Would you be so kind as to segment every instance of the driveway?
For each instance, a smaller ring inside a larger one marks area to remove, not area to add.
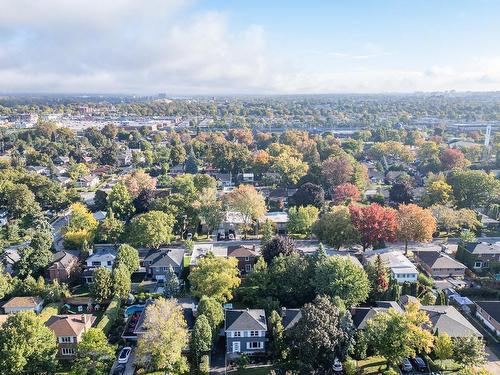
[[[211,354],[210,363],[210,374],[212,375],[225,374],[225,341],[224,337],[219,337],[219,338]]]
[[[489,347],[486,347],[487,357],[487,362],[484,367],[490,372],[493,374],[500,374],[500,361],[498,357],[491,351]]]
[[[125,371],[124,371],[123,375],[134,375],[135,369],[134,363],[135,359],[135,346],[132,346],[132,351],[129,357],[129,359],[126,365]],[[115,361],[110,371],[110,375],[112,375],[115,369],[118,364],[118,360],[115,360]]]

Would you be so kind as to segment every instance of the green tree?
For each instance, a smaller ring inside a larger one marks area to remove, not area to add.
[[[113,292],[114,295],[119,297],[123,300],[127,299],[129,295],[131,288],[131,276],[128,268],[123,263],[114,268],[112,272],[112,276]]]
[[[214,336],[218,330],[224,319],[224,311],[222,306],[220,302],[213,298],[204,296],[200,300],[198,306],[198,314],[203,315],[207,318],[210,326],[212,330]]]
[[[140,265],[139,253],[135,248],[129,245],[125,244],[121,244],[118,249],[117,254],[115,261],[115,267],[119,267],[121,265],[125,266],[128,270],[130,274],[131,274],[139,269]]]
[[[446,333],[441,333],[436,336],[434,343],[434,352],[437,358],[442,361],[451,358],[453,354],[453,343],[451,337]]]
[[[112,274],[110,270],[104,267],[99,267],[93,271],[93,281],[90,287],[90,294],[94,297],[96,301],[101,302],[110,299],[112,295],[113,291],[113,283]]]
[[[237,212],[241,215],[243,222],[245,233],[249,229],[251,222],[257,220],[266,214],[266,208],[264,198],[252,185],[241,185],[236,189],[225,195],[227,204],[230,210]]]
[[[273,310],[268,320],[269,331],[269,341],[270,351],[273,357],[277,362],[286,358],[286,354],[284,338],[284,328],[282,322],[282,318],[276,310]]]
[[[21,248],[18,252],[20,257],[19,261],[15,263],[14,267],[17,273],[21,277],[25,277],[32,274],[32,275],[37,276],[41,274],[45,269],[52,261],[53,255],[49,248],[43,248],[36,250],[32,246],[28,246]]]
[[[323,214],[321,218],[313,225],[312,230],[314,234],[318,237],[318,239],[338,249],[342,246],[347,246],[356,243],[359,239],[359,233],[358,231],[351,222],[351,216],[348,208],[344,206],[333,206],[330,211]]]
[[[260,247],[262,252],[265,247],[272,239],[275,232],[273,222],[268,219],[266,219],[262,226],[261,231]]]
[[[166,300],[163,298],[159,298],[152,304],[147,306],[143,325],[145,332],[138,340],[135,362],[139,367],[143,367],[148,371],[166,371],[170,373],[177,374],[187,372],[187,365],[182,355],[182,351],[187,343],[188,335],[186,323],[184,319],[182,307],[174,299]]]
[[[81,203],[75,203],[70,208],[71,214],[68,225],[63,230],[64,244],[70,248],[77,249],[81,249],[84,243],[93,243],[94,238],[98,225],[98,223],[86,206]]]
[[[6,272],[3,266],[4,265],[0,265],[0,299],[2,299],[11,292],[12,288],[12,278],[10,274]]]
[[[82,334],[82,339],[77,346],[77,353],[75,361],[72,368],[72,373],[76,375],[99,375],[108,374],[115,358],[115,347],[109,344],[105,334],[101,329],[91,328]]]
[[[478,366],[486,362],[486,358],[485,345],[482,339],[478,337],[474,336],[467,336],[465,337],[458,337],[454,339],[453,344],[453,353],[452,357],[454,361],[464,366]]]
[[[3,187],[3,200],[8,205],[9,216],[14,219],[22,219],[29,215],[34,215],[40,212],[41,210],[40,206],[36,200],[35,196],[31,190],[24,184],[14,184],[10,182]]]
[[[45,327],[44,322],[32,312],[20,312],[9,316],[0,329],[0,366],[3,375],[27,375],[50,374],[54,372],[56,364],[55,358],[57,351],[57,345],[55,335],[49,328]]]
[[[318,217],[319,213],[319,209],[314,206],[301,206],[290,208],[288,213],[289,219],[287,224],[287,228],[290,233],[299,234],[304,234],[310,236],[312,227]]]
[[[123,219],[127,219],[135,213],[135,208],[133,203],[133,199],[131,196],[127,187],[123,181],[120,181],[114,185],[107,198],[108,204],[108,208],[112,210],[116,214],[118,218]]]
[[[189,276],[189,280],[191,284],[192,295],[200,298],[204,296],[212,297],[221,303],[224,303],[231,299],[233,290],[240,285],[239,272],[237,266],[238,262],[236,258],[229,258],[215,257],[213,253],[209,253],[204,257],[199,259],[198,263],[192,270]]]
[[[212,330],[210,326],[207,318],[203,315],[198,315],[193,330],[191,338],[191,351],[194,358],[195,365],[198,366],[201,356],[206,353],[210,351],[212,344]]]
[[[99,225],[97,232],[97,240],[102,243],[112,243],[116,244],[124,233],[125,226],[124,222],[115,217],[114,212],[109,208],[107,216]]]
[[[455,200],[459,208],[479,208],[485,206],[488,202],[492,201],[498,196],[500,183],[492,174],[488,174],[483,171],[477,170],[452,170],[448,176],[447,181],[452,187]]]
[[[344,300],[347,306],[355,306],[367,299],[370,289],[370,284],[366,272],[349,258],[338,256],[333,256],[325,259],[317,265],[314,275],[313,284],[317,293],[327,295],[333,297],[337,296]]]
[[[173,227],[175,219],[172,215],[159,211],[150,211],[134,218],[129,227],[129,242],[136,247],[149,247],[158,248],[163,244],[169,244],[173,237]]]
[[[165,278],[164,289],[164,296],[167,298],[171,298],[173,297],[179,292],[180,288],[180,283],[179,279],[175,273],[173,268],[172,265],[169,265]]]

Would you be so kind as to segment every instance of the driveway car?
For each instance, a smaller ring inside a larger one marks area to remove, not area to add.
[[[119,356],[118,357],[118,363],[121,364],[125,364],[128,362],[132,349],[131,347],[124,347],[120,352]]]
[[[413,370],[413,367],[409,359],[404,359],[401,364],[401,368],[403,372],[409,372]]]

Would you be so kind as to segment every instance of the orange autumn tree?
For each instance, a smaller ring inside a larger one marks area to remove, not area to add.
[[[436,229],[437,222],[430,209],[425,209],[415,204],[409,204],[407,205],[403,204],[398,207],[397,214],[397,220],[398,224],[397,233],[399,239],[405,242],[405,254],[407,253],[408,241],[425,242],[432,240],[432,236]]]

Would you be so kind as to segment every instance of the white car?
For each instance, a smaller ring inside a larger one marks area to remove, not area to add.
[[[339,372],[343,371],[343,366],[341,362],[340,362],[338,358],[335,358],[333,363],[332,368],[334,372]]]
[[[121,364],[126,364],[128,361],[133,348],[130,347],[124,347],[120,352],[118,358],[118,363]]]

